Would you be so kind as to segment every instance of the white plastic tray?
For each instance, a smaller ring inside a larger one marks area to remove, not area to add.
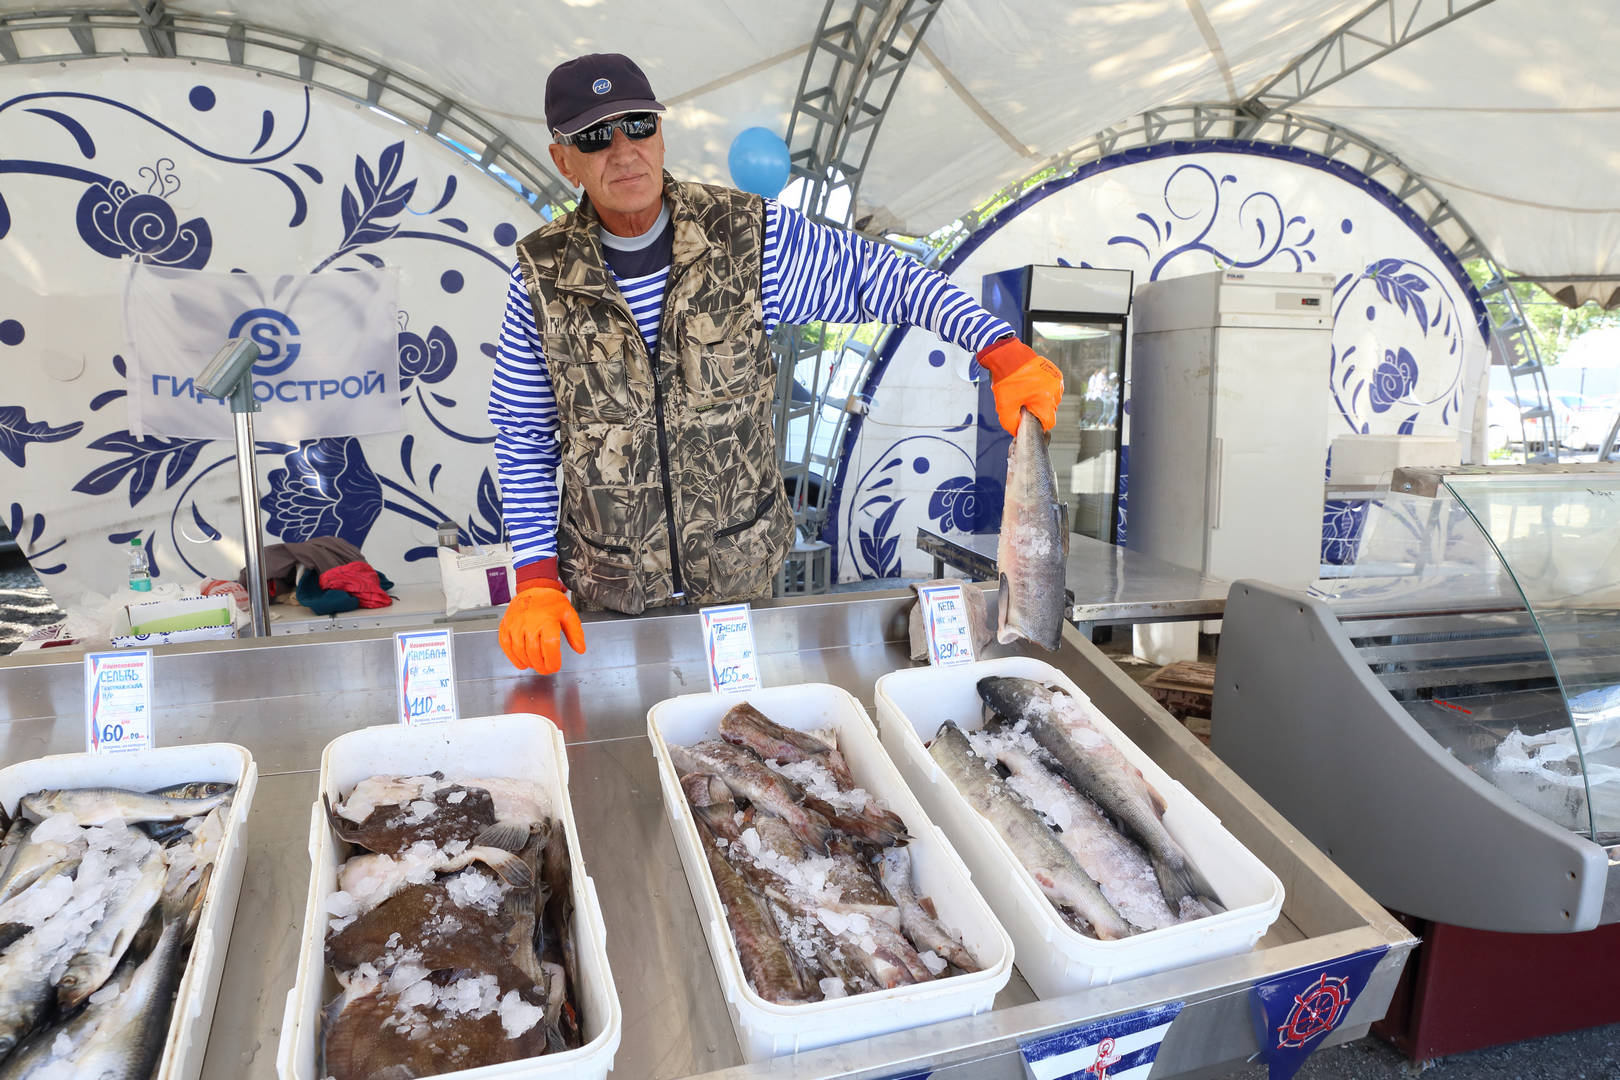
[[[77,754],[49,756],[0,769],[0,804],[15,812],[19,797],[39,789],[108,786],[144,791],[188,781],[223,781],[238,785],[225,824],[213,873],[186,968],[178,989],[165,1046],[154,1080],[196,1080],[201,1071],[239,895],[246,858],[244,831],[257,779],[257,767],[246,748],[224,742],[165,747],[118,755]]]
[[[699,694],[667,699],[649,710],[649,733],[657,759],[666,812],[745,1059],[749,1062],[987,1011],[1011,975],[1012,943],[971,881],[964,865],[903,783],[860,703],[842,689],[820,683],[769,688],[744,694]],[[982,965],[980,971],[936,981],[812,1003],[784,1005],[767,1001],[748,986],[705,855],[665,744],[689,745],[718,735],[720,719],[727,710],[745,700],[778,724],[799,730],[833,730],[856,784],[882,799],[903,820],[914,838],[909,844],[917,893],[934,898],[942,924],[955,931]]]
[[[1229,910],[1211,916],[1114,941],[1096,941],[1067,926],[991,824],[975,811],[935,763],[925,747],[946,719],[968,732],[982,727],[982,704],[975,687],[979,679],[991,675],[1026,677],[1084,696],[1060,671],[1034,658],[1014,657],[943,668],[921,668],[891,673],[877,680],[875,699],[882,740],[914,793],[955,845],[1015,943],[1018,968],[1037,995],[1051,997],[1247,951],[1253,947],[1280,913],[1285,891],[1277,877],[1228,832],[1207,809],[1103,717],[1096,724],[1166,801],[1165,825]]]
[[[594,883],[586,872],[568,790],[568,766],[563,738],[551,720],[533,714],[507,714],[421,727],[391,724],[350,732],[330,742],[323,751],[319,790],[335,803],[361,780],[374,775],[421,775],[438,771],[455,778],[503,777],[536,781],[549,801],[551,814],[562,821],[567,837],[575,904],[573,933],[579,957],[585,1044],[571,1051],[439,1075],[467,1080],[525,1080],[566,1077],[570,1080],[602,1080],[609,1072],[621,1039],[622,1015],[606,954],[606,934]],[[340,988],[325,966],[326,896],[336,890],[336,877],[342,858],[319,799],[311,808],[310,850],[312,865],[296,981],[287,998],[277,1059],[279,1080],[320,1080],[316,1070],[321,1008]]]

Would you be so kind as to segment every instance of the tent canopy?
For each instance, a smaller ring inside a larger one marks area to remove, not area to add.
[[[1372,62],[1288,105],[1289,112],[1332,122],[1381,146],[1449,202],[1503,265],[1528,277],[1565,279],[1580,294],[1612,291],[1583,283],[1620,274],[1620,87],[1604,75],[1606,59],[1620,52],[1620,21],[1608,0],[1563,0],[1555,14],[1533,0],[1257,0],[944,0],[883,120],[861,187],[857,214],[911,234],[927,233],[1097,132],[1159,106],[1248,101],[1310,49],[1364,13],[1394,31],[1440,23],[1449,9],[1463,14],[1386,54],[1369,33],[1343,38],[1341,57]],[[481,0],[452,9],[428,0],[393,0],[385,11],[335,0],[237,0],[219,5],[171,3],[170,12],[226,17],[335,45],[419,80],[474,110],[543,162],[548,141],[542,106],[544,77],[560,61],[588,51],[623,51],[639,59],[670,111],[667,138],[670,168],[679,175],[724,182],[726,152],[735,133],[756,123],[784,133],[823,6],[803,0],[564,0],[539,7],[516,0]],[[32,0],[0,0],[0,15],[68,8]],[[15,43],[24,59],[35,46],[21,33]]]

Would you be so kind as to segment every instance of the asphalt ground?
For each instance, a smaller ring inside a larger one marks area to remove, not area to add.
[[[26,560],[19,552],[12,550],[0,556],[0,656],[12,652],[23,638],[35,628],[49,624],[65,617]]]

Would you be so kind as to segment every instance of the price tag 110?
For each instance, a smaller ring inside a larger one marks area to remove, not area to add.
[[[87,653],[84,659],[87,736],[87,750],[91,753],[120,753],[150,749],[154,744],[151,711],[152,683],[152,655],[150,650]]]
[[[738,693],[751,691],[761,687],[751,624],[751,612],[748,604],[734,604],[700,609],[711,688],[715,692]]]
[[[919,598],[924,607],[924,625],[929,646],[930,664],[936,666],[948,666],[969,663],[975,660],[971,630],[961,584],[919,587]]]
[[[401,723],[408,725],[438,724],[457,719],[458,715],[453,655],[452,629],[444,629],[395,633],[398,697]]]

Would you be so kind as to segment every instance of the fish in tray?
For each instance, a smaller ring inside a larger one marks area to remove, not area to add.
[[[37,791],[23,796],[6,832],[0,881],[0,1064],[0,1080],[66,1080],[77,1077],[146,1080],[156,1069],[217,857],[234,786],[197,782],[150,793],[104,788]],[[161,824],[167,842],[150,838],[143,827]]]
[[[930,755],[971,806],[992,825],[1054,906],[1079,929],[1105,941],[1128,937],[1134,930],[1111,904],[1048,825],[1006,784],[992,764],[975,753],[967,737],[953,722],[946,721],[928,747]]]
[[[573,938],[572,876],[564,830],[546,814],[547,799],[537,785],[511,780],[449,780],[439,773],[418,777],[377,776],[362,781],[326,812],[335,834],[354,848],[338,872],[339,889],[327,897],[326,962],[342,990],[322,1010],[320,1075],[342,1080],[420,1077],[520,1060],[583,1045],[578,964]]]
[[[678,773],[748,983],[762,998],[784,1004],[824,1000],[979,970],[973,954],[938,919],[930,900],[918,896],[912,884],[905,822],[855,783],[834,739],[784,728],[746,704],[726,713],[720,724],[721,739],[667,748]]]
[[[1170,911],[1216,907],[1215,894],[1162,822],[1166,806],[1161,796],[1087,716],[1092,704],[1029,679],[994,676],[978,680],[978,695],[992,712],[1026,729],[1054,764],[1058,773],[1079,792],[1089,797],[1117,824],[1122,832],[1146,851]]]
[[[1050,651],[1059,648],[1064,618],[1068,532],[1066,508],[1058,501],[1056,481],[1048,450],[1048,439],[1039,422],[1025,408],[1010,449],[997,559],[999,574],[997,641],[1005,645],[1024,638]]]

